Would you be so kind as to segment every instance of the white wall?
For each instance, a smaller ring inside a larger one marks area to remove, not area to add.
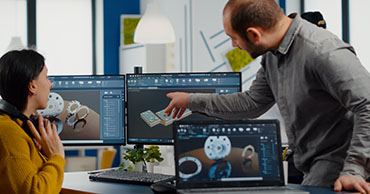
[[[21,37],[22,42],[25,47],[27,43],[27,19],[26,12],[27,14],[26,7],[26,1],[22,0],[0,0],[0,24],[1,28],[0,33],[0,57],[6,52],[12,37],[17,36]]]

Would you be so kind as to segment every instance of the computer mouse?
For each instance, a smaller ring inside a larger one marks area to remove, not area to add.
[[[155,183],[150,186],[153,192],[156,193],[176,193],[176,190],[174,186],[168,183]]]

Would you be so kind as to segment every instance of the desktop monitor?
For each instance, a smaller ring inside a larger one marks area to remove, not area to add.
[[[163,117],[163,111],[167,106],[171,99],[165,97],[167,93],[176,91],[180,92],[201,93],[215,93],[224,94],[237,92],[241,91],[241,72],[220,72],[216,73],[172,73],[150,74],[126,74],[127,85],[127,143],[132,144],[165,144],[169,145],[173,144],[172,124],[173,120]],[[184,114],[184,119],[197,120],[207,120],[214,119],[198,113],[191,113],[188,109]]]
[[[64,145],[122,145],[126,143],[125,140],[124,102],[125,98],[125,75],[106,76],[100,75],[70,75],[66,76],[48,76],[53,85],[50,92],[48,105],[46,109],[37,111],[42,115],[57,123],[58,128],[58,132]]]

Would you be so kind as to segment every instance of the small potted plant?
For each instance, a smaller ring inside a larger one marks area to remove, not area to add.
[[[144,151],[142,148],[139,148],[135,149],[130,149],[123,153],[123,159],[127,160],[133,163],[134,166],[130,165],[127,166],[127,169],[125,163],[123,162],[120,164],[119,169],[126,169],[130,171],[134,170],[137,171],[142,171],[142,168],[144,160]]]
[[[153,172],[153,163],[163,161],[163,159],[159,150],[159,146],[150,146],[143,149],[141,148],[126,150],[127,151],[123,153],[123,159],[130,161],[136,166],[134,167],[128,164],[127,169],[125,163],[121,163],[119,167],[119,169],[126,169],[130,171],[134,170],[137,171],[142,171],[143,163],[146,163],[147,169],[149,172]]]
[[[163,158],[161,157],[161,153],[158,146],[150,146],[144,149],[144,159],[146,163],[147,171],[152,173],[153,171],[154,165],[159,163],[159,162],[163,161]]]

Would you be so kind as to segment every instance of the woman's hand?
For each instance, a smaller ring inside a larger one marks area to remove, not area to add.
[[[35,138],[33,138],[34,143],[36,147],[40,152],[42,147],[41,146]]]
[[[56,126],[55,124],[50,122],[48,119],[44,119],[40,114],[38,117],[39,124],[38,128],[39,130],[38,132],[32,122],[28,119],[27,123],[31,131],[39,145],[41,145],[42,151],[45,156],[49,157],[53,155],[57,154],[63,157],[64,158],[65,156],[64,149],[59,136],[57,132]]]

